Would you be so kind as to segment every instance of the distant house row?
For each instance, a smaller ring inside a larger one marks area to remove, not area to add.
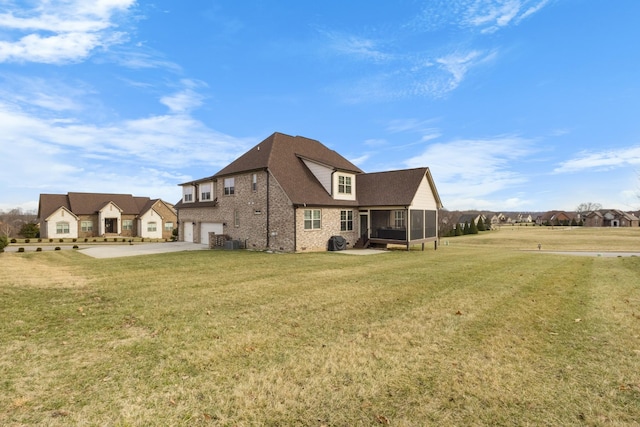
[[[498,213],[493,214],[481,213],[463,214],[458,217],[456,223],[463,227],[466,224],[473,222],[477,225],[481,219],[486,229],[493,228],[503,225],[525,224],[548,225],[581,225],[587,227],[635,227],[640,226],[640,212],[627,212],[615,209],[602,209],[589,212],[583,212],[551,211],[535,215],[527,213],[510,214]]]
[[[639,212],[627,212],[615,209],[601,209],[588,212],[577,212],[551,211],[539,216],[536,220],[536,224],[543,225],[567,225],[578,224],[587,227],[636,227],[640,226]]]
[[[160,199],[151,199],[147,197],[136,197],[126,194],[87,193],[71,192],[67,194],[40,194],[38,213],[41,238],[80,238],[117,236],[124,237],[137,237],[159,239],[170,239],[174,229],[177,225],[177,215],[172,205]]]

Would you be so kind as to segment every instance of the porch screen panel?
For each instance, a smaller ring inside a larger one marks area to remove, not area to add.
[[[437,213],[434,209],[425,211],[426,234],[426,238],[437,237]]]
[[[410,240],[418,240],[424,238],[424,220],[425,216],[423,210],[410,210]]]
[[[379,237],[379,230],[384,229],[390,228],[390,219],[391,211],[371,211],[371,216],[370,220],[371,224],[371,237],[375,238]]]

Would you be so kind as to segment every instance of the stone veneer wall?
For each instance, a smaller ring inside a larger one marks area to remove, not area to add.
[[[338,235],[344,237],[348,243],[348,247],[353,247],[359,236],[359,211],[355,208],[321,208],[308,206],[305,208],[300,206],[296,211],[296,225],[298,230],[296,242],[296,251],[326,251],[328,247],[328,242],[331,237]],[[321,209],[321,230],[304,230],[304,209]],[[340,212],[343,210],[353,210],[353,231],[340,231]]]

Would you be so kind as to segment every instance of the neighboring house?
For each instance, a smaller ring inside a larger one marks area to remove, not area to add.
[[[329,240],[335,235],[346,239],[348,247],[393,243],[407,245],[431,242],[437,239],[438,210],[442,205],[428,167],[375,173],[365,173],[345,158],[317,141],[303,137],[274,133],[214,175],[182,184],[183,198],[177,205],[180,241],[210,243],[210,233],[241,242],[242,246],[251,249],[285,251],[289,252],[327,250]]]
[[[541,215],[536,218],[536,224],[541,225],[571,225],[572,221],[575,220],[577,221],[576,214],[563,211],[550,211]]]
[[[628,213],[620,210],[611,209],[609,210],[599,210],[590,212],[584,216],[584,226],[591,227],[639,227],[640,219],[632,213]]]
[[[464,227],[466,223],[471,224],[472,221],[477,225],[481,217],[484,224],[487,224],[487,219],[485,215],[483,214],[462,214],[458,219],[458,224],[462,227]]]
[[[136,197],[124,194],[80,193],[73,192],[66,194],[40,194],[38,214],[41,238],[85,238],[101,236],[113,236],[170,239],[174,228],[177,226],[177,215],[172,205],[160,199],[151,199],[147,197]]]
[[[521,223],[529,223],[533,222],[533,219],[531,214],[527,214],[521,213],[517,216],[516,222]]]

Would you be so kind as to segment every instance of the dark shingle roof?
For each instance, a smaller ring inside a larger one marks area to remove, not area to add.
[[[41,194],[40,197],[38,217],[43,219],[48,217],[58,209],[64,207],[72,212],[76,215],[91,215],[97,212],[110,202],[114,203],[122,210],[122,214],[129,215],[137,215],[141,213],[147,204],[151,202],[150,197],[137,197],[127,194],[85,193],[71,192],[65,195],[59,194]]]
[[[439,196],[427,167],[420,168],[363,174],[356,176],[356,189],[359,205],[364,206],[409,206],[412,202],[423,179],[426,175],[437,203],[438,207],[442,206]]]
[[[339,154],[315,140],[299,136],[291,136],[280,133],[275,133],[270,136],[214,175],[213,178],[222,178],[226,176],[248,171],[268,169],[283,189],[293,204],[336,205],[355,205],[355,202],[343,201],[336,202],[305,165],[302,159],[309,159],[338,170],[356,173],[363,173],[359,168]]]

